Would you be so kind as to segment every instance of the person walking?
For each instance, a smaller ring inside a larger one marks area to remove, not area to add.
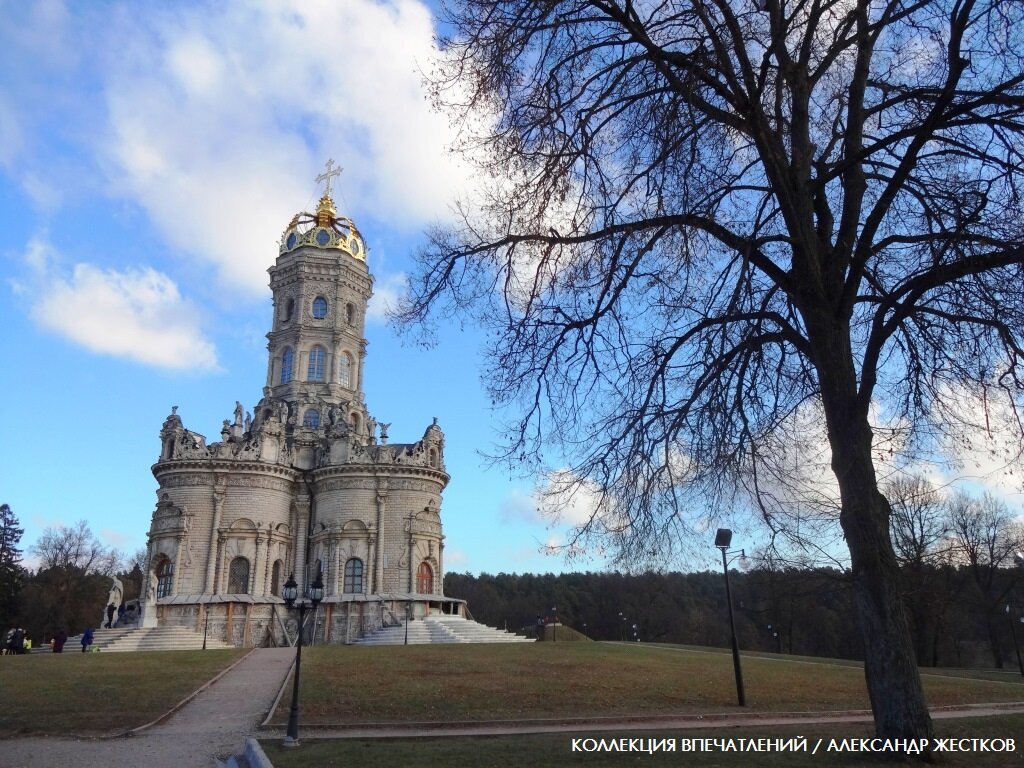
[[[89,626],[83,633],[81,640],[82,652],[85,653],[93,643],[93,629]]]
[[[52,647],[53,653],[63,653],[63,648],[68,638],[67,632],[61,627],[55,635],[53,640]]]

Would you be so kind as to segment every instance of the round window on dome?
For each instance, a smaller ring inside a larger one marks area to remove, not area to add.
[[[298,241],[298,236],[296,232],[291,232],[288,236],[286,240],[286,248],[291,249],[295,247]]]
[[[318,244],[322,247],[327,246],[330,241],[330,234],[326,230],[322,229],[316,233],[315,238]]]
[[[315,319],[322,319],[326,317],[328,305],[326,299],[322,297],[316,297],[313,302],[312,307],[312,314]]]

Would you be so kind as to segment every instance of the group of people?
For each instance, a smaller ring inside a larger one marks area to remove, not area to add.
[[[3,646],[3,654],[22,654],[27,653],[31,650],[32,644],[24,629],[20,627],[10,628],[7,634]]]
[[[3,654],[22,654],[29,653],[32,649],[33,645],[24,628],[16,627],[8,631],[3,644]],[[55,653],[62,653],[68,638],[68,633],[62,627],[55,634],[49,644],[51,649]],[[87,632],[90,645],[92,641],[92,631],[90,628]]]
[[[138,600],[132,600],[126,605],[123,601],[123,584],[115,575],[112,579],[112,584],[99,626],[107,628],[134,624],[138,619]],[[28,637],[24,628],[16,627],[10,629],[7,633],[1,649],[4,655],[28,653],[32,648],[32,642]],[[61,628],[55,634],[49,645],[54,653],[62,653],[69,636],[65,629]],[[93,649],[94,639],[94,627],[88,627],[82,634],[80,640],[83,653]]]

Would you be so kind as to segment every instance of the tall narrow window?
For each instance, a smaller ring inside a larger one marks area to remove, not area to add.
[[[173,587],[174,565],[167,557],[162,557],[159,561],[156,567],[157,586],[156,591],[156,598],[171,596]]]
[[[345,563],[343,593],[356,594],[363,592],[363,562],[357,558],[352,558]]]
[[[317,345],[310,349],[307,376],[307,380],[312,381],[324,381],[325,377],[325,368],[326,352],[323,347]]]
[[[313,302],[312,307],[312,314],[315,319],[322,319],[326,317],[328,305],[324,297],[316,297]]]
[[[354,325],[355,321],[355,310],[353,304],[349,303],[346,306],[346,320],[349,325]]]
[[[419,565],[417,573],[417,592],[421,594],[433,594],[433,573],[429,564],[424,561]]]
[[[280,383],[284,384],[288,383],[293,379],[294,355],[292,348],[285,348],[282,354],[281,361],[281,366]]]
[[[293,298],[289,298],[286,302],[282,310],[282,322],[287,322],[291,321],[294,311],[295,302]]]
[[[282,560],[276,560],[273,565],[271,581],[271,594],[273,595],[280,596],[281,586]]]
[[[352,360],[348,353],[344,353],[340,355],[339,362],[339,383],[344,386],[349,387],[351,386],[351,376]]]
[[[243,557],[236,557],[231,562],[229,568],[228,593],[233,594],[248,594],[249,590],[249,581],[250,565],[248,560]]]

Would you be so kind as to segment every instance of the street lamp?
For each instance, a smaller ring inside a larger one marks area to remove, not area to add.
[[[552,606],[553,620],[553,637],[552,641],[554,642],[557,641],[557,626],[558,622],[557,611],[557,606]]]
[[[312,607],[314,611],[323,598],[324,590],[321,573],[318,573],[315,581],[309,587],[303,600],[297,600],[298,592],[298,587],[292,574],[283,586],[282,595],[286,605],[290,609],[296,606],[299,610],[299,618],[297,644],[293,685],[293,693],[286,735],[283,741],[283,747],[299,747],[298,728],[298,706],[300,683],[301,652],[303,644],[303,625],[306,611]]]
[[[627,618],[622,612],[618,614],[622,621],[621,630],[621,641],[625,643],[625,638]]]
[[[412,608],[411,603],[407,600],[405,608],[406,617],[405,626],[405,632],[404,645],[408,645],[408,633],[409,623],[411,619],[412,612]]]
[[[728,569],[728,556],[738,554],[743,558],[746,553],[742,550],[728,550],[732,539],[732,531],[728,529],[717,529],[715,541],[715,547],[721,549],[730,625],[732,651],[738,701],[739,706],[745,706],[745,697],[732,603]]]

